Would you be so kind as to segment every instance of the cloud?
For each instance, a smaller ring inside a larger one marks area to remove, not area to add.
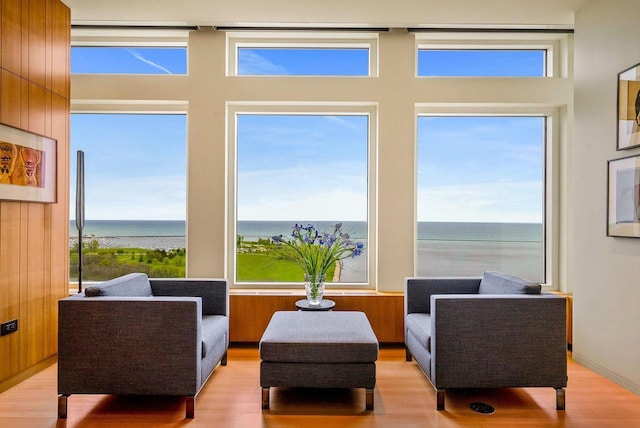
[[[363,127],[366,132],[366,127],[362,126],[367,124],[365,121],[354,123],[354,121],[349,119],[353,117],[350,115],[332,115],[330,116],[324,116],[326,120],[344,128],[356,131],[363,131]],[[355,116],[361,116],[359,117],[366,116],[363,114],[359,114]]]
[[[125,178],[101,179],[99,183],[88,181],[86,185],[86,217],[90,219],[118,220],[122,219],[131,220],[184,220],[186,216],[186,185],[184,176],[174,175],[167,175],[163,176],[150,176],[139,178]],[[71,201],[76,199],[72,194]],[[76,210],[72,206],[72,213]]]
[[[289,74],[286,68],[280,65],[275,64],[269,60],[254,51],[247,49],[240,49],[238,55],[238,74],[243,75],[284,75]]]
[[[166,73],[167,74],[173,74],[170,70],[154,62],[143,57],[140,53],[130,49],[126,49],[127,52],[135,58],[142,62],[160,70]]]
[[[301,195],[293,199],[281,198],[252,198],[238,207],[239,211],[246,214],[237,218],[241,220],[284,221],[367,221],[367,195],[360,192],[355,192],[351,189],[343,188],[328,188],[315,192]]]
[[[423,188],[418,191],[418,221],[475,222],[503,222],[542,223],[542,184],[537,180],[527,182],[499,182],[463,185],[436,186],[428,188]]]
[[[347,165],[334,164],[330,165],[312,165],[305,167],[296,167],[273,170],[263,170],[240,173],[238,179],[238,220],[343,221],[365,221],[367,216],[367,186],[366,177],[353,174],[353,169]]]

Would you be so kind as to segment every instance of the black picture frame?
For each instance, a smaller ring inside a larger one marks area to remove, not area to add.
[[[617,88],[617,150],[625,150],[637,147],[640,147],[640,62],[618,73]]]
[[[623,158],[608,161],[607,220],[607,236],[618,237],[640,238],[640,155],[634,155]]]

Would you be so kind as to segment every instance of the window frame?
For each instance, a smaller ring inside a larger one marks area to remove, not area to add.
[[[376,274],[377,270],[376,263],[377,245],[376,232],[377,228],[376,217],[377,171],[377,119],[378,112],[377,105],[373,103],[260,103],[226,102],[227,169],[228,184],[227,193],[228,214],[227,223],[226,269],[231,288],[246,289],[276,289],[299,288],[304,282],[237,282],[237,241],[237,176],[238,172],[237,157],[237,116],[244,114],[260,115],[368,115],[367,180],[367,246],[365,254],[367,258],[367,281],[362,283],[326,283],[327,289],[355,289],[368,290],[377,288]]]
[[[249,78],[264,77],[299,78],[317,77],[326,78],[365,78],[378,76],[378,52],[379,38],[377,33],[370,33],[320,32],[289,32],[265,31],[261,32],[253,31],[234,31],[226,33],[227,52],[226,59],[226,76]],[[238,73],[238,51],[243,48],[321,49],[367,49],[369,53],[368,75],[364,76],[332,75],[246,75]]]
[[[498,49],[485,47],[481,48],[437,48],[431,47],[429,48],[421,48],[418,52],[418,69],[417,73],[419,73],[419,57],[421,52],[479,52],[483,51],[492,52],[542,52],[543,57],[542,72],[543,74],[539,76],[531,75],[525,75],[509,74],[505,75],[481,74],[452,74],[424,75],[420,75],[417,77],[459,77],[482,78],[540,78],[547,77],[548,70],[546,64],[547,62],[548,50],[544,49],[538,49],[508,48],[502,48]]]
[[[155,102],[137,104],[124,102],[102,103],[96,101],[92,103],[73,103],[69,112],[70,116],[76,114],[86,114],[99,115],[103,114],[140,115],[179,115],[184,116],[185,120],[185,187],[186,191],[185,196],[185,248],[186,252],[185,265],[185,277],[188,277],[188,232],[188,151],[189,141],[188,137],[189,121],[189,115],[185,103],[174,103],[166,104]],[[71,196],[76,194],[75,186],[72,186],[72,179],[68,179],[70,201],[74,200]],[[78,280],[74,281],[69,280],[69,289],[72,291],[77,291]],[[86,280],[83,277],[83,283],[92,284],[97,283],[102,281]],[[69,138],[71,137],[71,129],[69,129]],[[69,147],[71,147],[71,141],[69,140]],[[75,178],[73,178],[73,184],[75,184]],[[66,266],[68,271],[70,266]]]
[[[542,269],[544,277],[542,283],[544,290],[552,290],[557,287],[559,276],[559,232],[560,180],[560,156],[561,136],[560,127],[561,109],[553,107],[532,107],[508,105],[494,106],[469,106],[445,107],[441,105],[417,104],[415,111],[415,172],[415,186],[414,241],[414,269],[417,269],[418,262],[417,217],[418,167],[418,117],[423,116],[463,116],[476,117],[489,116],[504,117],[533,116],[545,118],[545,124],[543,148],[543,174],[542,217],[543,242]]]
[[[501,33],[491,32],[476,32],[471,39],[468,33],[415,33],[415,77],[423,79],[428,78],[517,78],[535,79],[564,76],[568,73],[562,69],[561,52],[561,46],[567,34],[531,33],[520,33],[516,34],[508,32]],[[524,77],[518,76],[422,76],[418,75],[418,55],[420,50],[540,50],[545,51],[544,58],[544,75]]]
[[[188,45],[189,31],[176,29],[141,29],[135,28],[131,29],[121,28],[108,29],[100,28],[72,28],[71,33],[71,49],[75,47],[114,48],[184,48],[186,52],[186,70],[184,74],[174,74],[170,76],[189,76],[189,49]],[[163,74],[133,73],[70,73],[74,75],[123,76],[163,76]]]

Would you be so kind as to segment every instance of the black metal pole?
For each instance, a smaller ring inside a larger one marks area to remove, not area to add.
[[[75,221],[78,232],[78,293],[82,292],[82,281],[83,259],[82,253],[83,241],[83,231],[85,220],[85,216],[84,207],[85,203],[84,198],[84,152],[80,150],[77,153],[77,169],[76,192],[76,214]]]
[[[82,243],[83,245],[82,237],[83,233],[82,228],[78,228],[78,293],[82,292],[82,261],[83,257],[82,252]]]

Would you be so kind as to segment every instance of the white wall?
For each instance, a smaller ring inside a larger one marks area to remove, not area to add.
[[[573,229],[569,246],[570,284],[574,292],[574,359],[640,394],[640,239],[606,237],[607,160],[640,154],[640,149],[616,151],[616,107],[617,73],[640,62],[639,20],[640,4],[637,0],[594,1],[579,11],[575,19],[575,99],[575,134],[571,223]]]
[[[126,25],[173,24],[230,25],[251,26],[287,24],[317,26],[327,25],[358,26],[384,26],[401,27],[427,25],[437,25],[454,26],[463,24],[476,25],[551,25],[571,26],[573,22],[573,11],[588,0],[407,0],[382,1],[360,0],[271,0],[267,1],[231,0],[182,0],[178,1],[138,0],[63,0],[72,10],[73,24],[110,24],[117,23]]]

